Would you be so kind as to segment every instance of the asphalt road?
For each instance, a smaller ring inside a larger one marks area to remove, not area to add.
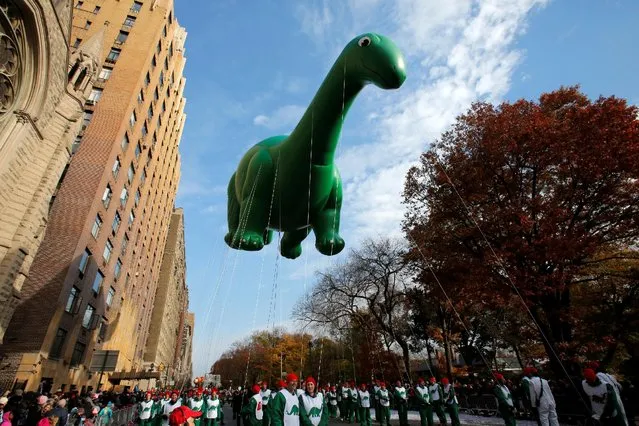
[[[460,413],[460,421],[462,425],[478,425],[503,426],[504,422],[500,417],[487,417],[477,416]],[[232,410],[230,405],[227,404],[223,407],[225,419],[225,426],[243,426],[237,420],[233,420]],[[409,411],[408,416],[408,422],[410,426],[420,426],[419,414],[415,411]],[[399,426],[399,422],[396,411],[391,410],[391,426]],[[332,419],[328,422],[330,426],[344,426],[350,424],[336,419]],[[516,426],[537,426],[535,422],[518,420]],[[371,413],[372,421],[372,426],[380,426],[375,421],[374,416],[374,412]],[[438,419],[434,418],[435,424],[439,424]],[[352,423],[353,426],[360,426],[356,423]]]

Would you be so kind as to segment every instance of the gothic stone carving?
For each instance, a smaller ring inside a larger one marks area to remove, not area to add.
[[[0,117],[13,109],[20,88],[21,66],[21,50],[24,40],[24,32],[23,23],[19,11],[15,5],[8,0],[0,0]]]

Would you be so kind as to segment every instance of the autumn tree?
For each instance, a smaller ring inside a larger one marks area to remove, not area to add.
[[[639,337],[639,275],[639,251],[630,249],[615,251],[605,251],[598,253],[593,262],[587,265],[583,270],[579,285],[574,293],[573,314],[580,324],[575,333],[575,340],[579,342],[579,349],[584,357],[600,360],[603,365],[618,364],[626,354],[632,356],[631,352]]]
[[[420,157],[419,164],[408,171],[404,192],[404,200],[407,207],[404,229],[411,247],[410,254],[415,262],[422,262],[424,271],[433,266],[442,274],[457,273],[456,281],[444,280],[445,285],[455,289],[453,298],[488,293],[497,304],[507,302],[513,295],[521,304],[521,309],[532,317],[543,335],[541,339],[554,370],[562,371],[558,357],[574,339],[574,324],[571,311],[574,287],[580,282],[584,265],[600,262],[596,254],[606,248],[615,249],[636,244],[639,232],[639,127],[637,108],[616,97],[602,97],[592,102],[575,86],[541,95],[538,102],[523,100],[496,106],[482,102],[476,103]]]
[[[297,303],[294,309],[294,317],[303,323],[335,330],[342,330],[354,327],[352,323],[373,334],[379,333],[392,344],[397,344],[401,350],[403,364],[406,372],[410,375],[410,353],[409,340],[411,332],[407,316],[408,303],[407,292],[413,283],[411,273],[405,260],[405,247],[402,241],[384,238],[377,240],[366,240],[360,248],[352,250],[347,260],[325,272],[320,272],[318,282]]]

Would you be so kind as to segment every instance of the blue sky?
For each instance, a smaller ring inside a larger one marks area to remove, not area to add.
[[[639,104],[639,59],[637,54],[639,2],[604,0],[262,0],[176,0],[176,17],[188,31],[186,76],[187,120],[181,144],[182,170],[177,205],[185,208],[188,285],[190,289],[190,308],[197,315],[194,342],[194,374],[203,374],[232,342],[249,335],[252,330],[280,324],[292,327],[290,308],[313,282],[313,273],[343,258],[347,251],[329,258],[316,252],[312,235],[305,241],[303,255],[295,260],[277,259],[276,243],[259,252],[240,252],[228,249],[222,239],[226,231],[226,185],[246,149],[266,137],[291,132],[342,47],[356,35],[372,30],[392,37],[407,57],[407,80],[400,90],[386,92],[369,85],[356,101],[345,122],[337,160],[345,186],[341,233],[350,248],[366,236],[399,235],[403,212],[400,195],[406,170],[441,132],[475,100],[498,101],[537,97],[543,92],[578,83],[589,96],[615,95]],[[278,297],[271,301],[274,287]]]

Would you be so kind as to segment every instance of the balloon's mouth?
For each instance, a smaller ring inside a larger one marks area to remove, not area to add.
[[[387,76],[383,75],[378,71],[368,66],[362,61],[362,66],[376,76],[378,77],[378,81],[373,81],[373,83],[382,88],[387,89],[396,89],[400,87],[403,83],[405,79],[405,74],[401,74],[397,71],[397,67],[393,66],[393,72]]]

